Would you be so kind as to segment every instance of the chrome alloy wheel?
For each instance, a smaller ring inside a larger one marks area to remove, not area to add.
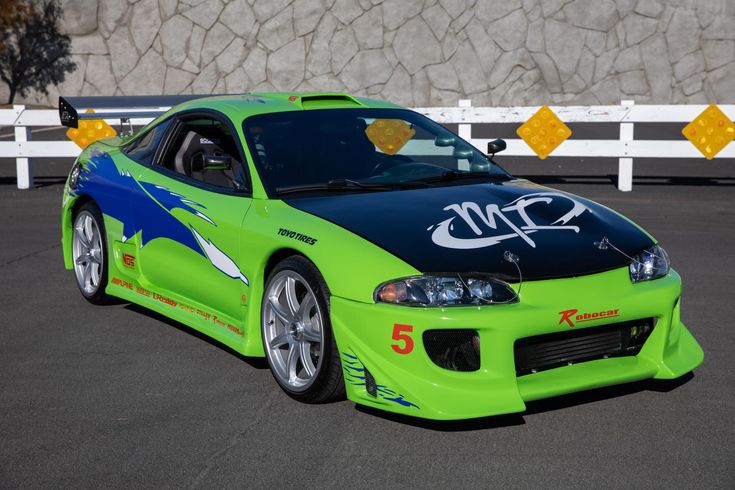
[[[96,293],[100,285],[103,265],[103,250],[100,229],[94,216],[86,210],[79,213],[74,222],[72,244],[72,254],[76,279],[80,288],[87,297]]]
[[[293,270],[282,270],[272,278],[266,291],[262,322],[267,356],[272,369],[278,380],[291,391],[300,392],[310,387],[319,371],[324,352],[324,327],[323,314],[312,289],[304,278]]]

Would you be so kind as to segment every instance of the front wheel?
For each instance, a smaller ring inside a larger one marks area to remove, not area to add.
[[[308,403],[323,403],[344,397],[344,384],[339,356],[332,332],[329,314],[329,292],[324,280],[314,265],[303,257],[293,256],[282,261],[276,266],[267,279],[262,305],[262,335],[265,353],[273,376],[284,391],[294,399]]]

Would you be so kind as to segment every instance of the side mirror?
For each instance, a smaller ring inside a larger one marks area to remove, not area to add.
[[[497,153],[502,151],[506,149],[507,145],[504,139],[496,139],[488,143],[488,147],[487,151],[488,155],[493,156]]]
[[[203,170],[207,171],[214,170],[230,170],[232,165],[232,158],[227,155],[206,155],[204,158],[204,163]]]

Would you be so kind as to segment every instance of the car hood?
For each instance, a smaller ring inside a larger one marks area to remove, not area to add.
[[[586,199],[521,180],[513,180],[508,182],[450,186],[401,191],[353,193],[315,197],[292,198],[285,201],[290,206],[332,222],[366,239],[408,263],[421,272],[485,272],[510,280],[517,280],[519,276],[517,265],[524,280],[577,276],[617,268],[628,264],[632,256],[654,243],[653,239],[638,226],[612,210]],[[599,245],[605,236],[611,246]],[[508,255],[517,257],[515,264],[507,260]]]

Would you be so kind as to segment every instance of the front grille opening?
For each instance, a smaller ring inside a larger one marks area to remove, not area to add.
[[[429,357],[435,364],[445,369],[456,371],[477,371],[480,367],[480,341],[478,333],[474,330],[452,329],[453,330],[429,330],[424,332],[423,337],[424,346]]]
[[[642,319],[571,331],[540,335],[517,340],[515,344],[515,355],[516,375],[520,376],[558,367],[596,359],[637,355],[653,330],[655,324],[652,318]]]

